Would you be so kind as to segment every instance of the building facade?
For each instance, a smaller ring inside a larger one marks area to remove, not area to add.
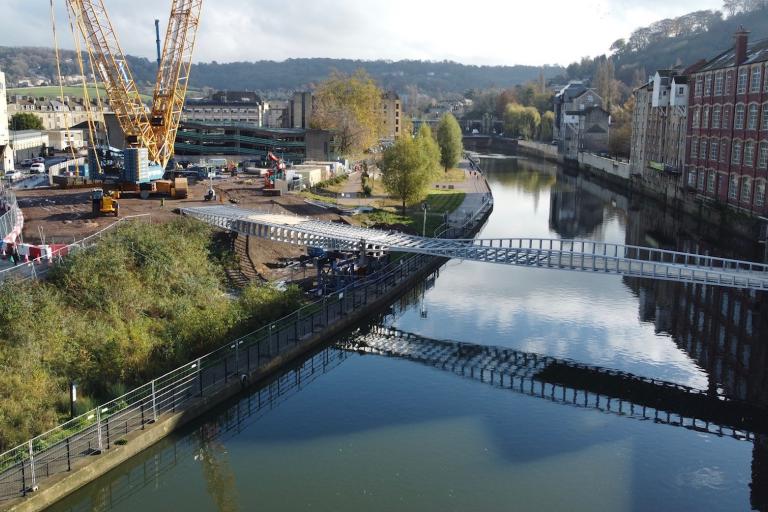
[[[309,129],[311,121],[313,105],[313,97],[311,92],[295,92],[293,98],[290,103],[290,120],[289,127],[301,129]]]
[[[247,124],[237,125],[221,125],[183,122],[177,134],[175,146],[177,155],[224,155],[266,158],[270,152],[288,161],[301,162],[308,160],[334,160],[331,133],[323,130],[285,129],[271,129],[255,127]]]
[[[5,171],[14,169],[14,153],[10,143],[9,118],[8,113],[6,91],[5,77],[4,73],[0,71],[0,171],[5,172]]]
[[[402,113],[401,98],[394,92],[390,91],[382,94],[383,139],[394,141],[394,140],[400,137],[402,124]]]
[[[44,130],[60,130],[69,128],[88,121],[89,117],[88,107],[82,99],[65,97],[64,102],[47,98],[37,98],[29,96],[17,96],[11,97],[7,107],[9,116],[19,113],[32,113],[41,119]],[[91,110],[94,121],[103,122],[103,113],[99,110],[97,105],[91,104]]]
[[[220,91],[215,93],[209,98],[198,100],[188,100],[183,107],[182,121],[189,122],[235,124],[249,124],[259,127],[264,126],[266,105],[256,93],[247,91]]]
[[[555,97],[554,103],[555,123],[552,136],[557,143],[559,154],[568,159],[576,160],[580,151],[599,152],[608,150],[610,123],[610,114],[602,108],[603,100],[594,89],[587,88],[582,82],[574,81],[565,86]]]
[[[668,197],[679,197],[682,193],[682,174],[684,170],[688,111],[688,77],[679,70],[659,70],[647,84],[634,91],[635,105],[632,122],[632,134],[630,150],[630,172],[634,180],[641,180],[644,186]]]
[[[768,68],[768,40],[763,40],[749,46],[747,31],[741,29],[735,34],[735,46],[702,65],[689,79],[692,90],[688,123],[686,181],[687,189],[704,199],[726,205],[752,215],[767,216],[766,193],[768,178]]]

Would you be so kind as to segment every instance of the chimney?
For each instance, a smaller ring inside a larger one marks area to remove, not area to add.
[[[735,63],[737,66],[744,63],[747,57],[747,51],[749,31],[746,31],[743,26],[740,26],[734,36],[735,40]]]

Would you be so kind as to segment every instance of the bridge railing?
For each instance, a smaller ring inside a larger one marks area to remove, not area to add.
[[[246,384],[248,375],[268,365],[275,357],[289,353],[324,328],[380,298],[405,281],[422,271],[425,264],[434,261],[433,256],[418,254],[397,260],[378,273],[355,282],[332,294],[305,306],[284,317],[236,339],[198,358],[58,426],[0,455],[0,501],[23,497],[37,489],[48,477],[71,471],[75,465],[124,443],[126,437],[169,415],[187,410],[200,403],[201,399],[220,393],[235,382]],[[466,225],[460,236],[466,236],[471,225]]]
[[[585,240],[575,240],[532,238],[501,238],[499,239],[468,239],[463,241],[468,244],[479,247],[527,250],[543,250],[594,256],[617,258],[674,265],[682,265],[704,269],[720,270],[731,272],[768,272],[768,264],[730,259],[698,254],[693,254],[653,248]]]

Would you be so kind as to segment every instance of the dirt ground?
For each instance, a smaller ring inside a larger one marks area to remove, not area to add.
[[[42,238],[48,243],[70,243],[96,233],[114,223],[117,219],[105,216],[94,217],[91,210],[90,188],[82,189],[43,189],[19,190],[16,194],[24,215],[23,239],[28,243],[42,243]],[[266,197],[262,195],[263,180],[251,178],[227,178],[213,182],[221,204],[236,204],[244,208],[290,213],[337,222],[341,216],[307,203],[299,196]],[[190,182],[188,198],[180,200],[156,197],[146,199],[123,197],[119,200],[120,218],[136,215],[149,214],[152,222],[166,222],[176,217],[175,209],[193,206],[211,206],[202,199],[208,189],[208,181]],[[248,255],[254,268],[263,276],[273,279],[281,277],[284,273],[279,267],[279,263],[306,255],[306,248],[251,238],[248,248]]]

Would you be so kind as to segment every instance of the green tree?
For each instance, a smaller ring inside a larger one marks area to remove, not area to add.
[[[514,136],[521,136],[527,139],[531,138],[536,134],[541,122],[541,116],[535,107],[526,107],[516,103],[512,103],[507,105],[504,117],[505,127],[506,132]]]
[[[334,70],[327,80],[320,84],[314,96],[311,123],[312,127],[334,132],[339,153],[346,156],[355,156],[375,145],[383,134],[383,112],[381,106],[381,98],[382,92],[371,77],[362,68],[349,76]]]
[[[463,145],[461,129],[456,118],[450,113],[446,113],[440,120],[437,127],[437,133],[436,138],[440,148],[441,156],[440,162],[446,172],[457,164],[461,158],[463,151]]]
[[[427,123],[423,123],[420,127],[416,140],[419,145],[426,156],[430,174],[433,178],[437,178],[439,174],[441,162],[441,151],[430,127]]]
[[[400,200],[402,204],[402,214],[405,215],[406,206],[420,200],[425,197],[434,172],[434,161],[430,161],[430,157],[425,148],[425,144],[415,139],[407,137],[401,137],[390,147],[384,151],[379,167],[382,172],[382,181],[387,191],[394,197]]]
[[[547,142],[552,140],[554,131],[554,127],[555,117],[554,112],[550,111],[546,111],[541,117],[541,123],[539,129],[539,140]]]
[[[41,118],[34,114],[30,113],[16,113],[11,117],[9,126],[13,130],[43,130],[44,126]]]

